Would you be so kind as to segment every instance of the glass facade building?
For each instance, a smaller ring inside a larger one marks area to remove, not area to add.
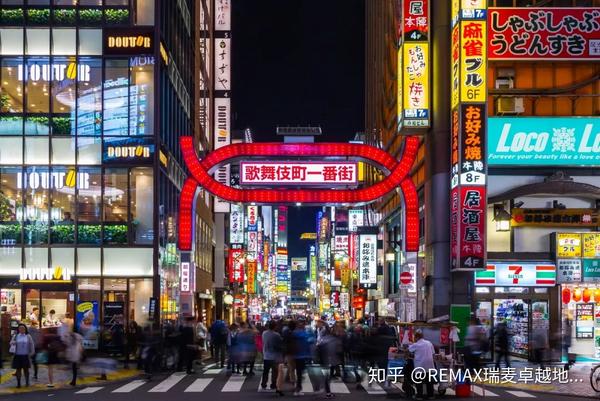
[[[179,256],[176,247],[178,194],[185,176],[178,150],[178,136],[193,134],[194,58],[193,30],[194,0],[1,0],[0,5],[0,267],[1,305],[17,319],[30,319],[34,307],[40,308],[40,320],[53,308],[59,316],[68,314],[77,318],[83,302],[95,303],[100,320],[110,314],[121,315],[124,326],[134,320],[140,324],[178,317]],[[154,316],[150,311],[151,297],[156,308]]]

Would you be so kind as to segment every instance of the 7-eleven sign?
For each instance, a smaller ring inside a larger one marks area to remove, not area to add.
[[[556,267],[554,263],[542,263],[530,262],[528,263],[491,263],[487,265],[486,270],[475,272],[475,285],[482,286],[521,286],[525,287],[546,286],[552,286],[556,285]]]

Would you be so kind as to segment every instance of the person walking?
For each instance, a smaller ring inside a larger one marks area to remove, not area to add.
[[[211,343],[214,348],[214,358],[217,363],[220,361],[220,368],[223,368],[225,364],[225,355],[227,347],[228,337],[228,332],[226,324],[223,320],[216,320],[211,326],[210,331]]]
[[[198,356],[199,360],[197,363],[200,365],[202,365],[203,352],[207,350],[208,333],[208,329],[204,323],[204,318],[200,317],[195,327],[195,338],[196,344],[198,348]]]
[[[81,361],[83,357],[83,337],[79,334],[74,332],[70,332],[66,337],[65,346],[66,346],[65,353],[65,360],[71,364],[72,374],[72,379],[70,383],[71,386],[75,386],[77,378],[78,366]]]
[[[409,346],[409,351],[414,354],[414,369],[420,368],[423,369],[427,372],[431,369],[435,369],[434,359],[435,349],[431,342],[423,338],[423,334],[419,329],[414,334],[415,342]],[[417,384],[417,391],[416,400],[423,400],[423,387],[426,386],[427,398],[431,399],[433,396],[433,383],[429,380],[428,375],[426,375],[421,384]]]
[[[311,350],[311,339],[308,332],[305,329],[305,320],[299,319],[296,328],[292,333],[292,344],[294,362],[295,366],[296,384],[294,394],[296,396],[304,395],[302,388],[303,375],[306,368],[307,360],[311,359],[312,355]]]
[[[243,375],[252,376],[254,375],[254,366],[256,355],[256,344],[255,340],[256,336],[256,330],[247,322],[242,322],[240,325],[240,329],[236,337],[239,357],[239,361],[243,366]]]
[[[17,330],[17,334],[14,335],[10,343],[10,350],[13,355],[12,368],[16,370],[17,388],[21,387],[22,372],[25,376],[25,385],[29,386],[30,382],[29,375],[29,369],[31,366],[31,358],[35,353],[35,344],[27,328],[24,324],[19,324]]]
[[[42,352],[42,334],[40,330],[37,325],[37,322],[32,322],[29,328],[29,333],[32,338],[34,342],[35,352],[31,359],[32,364],[33,368],[33,379],[38,381],[38,374],[39,368],[38,359],[42,358],[37,356]]]
[[[195,357],[195,344],[194,317],[188,316],[180,327],[179,346],[178,371],[182,371],[185,363],[186,374],[191,374],[195,373],[192,368]]]
[[[47,387],[51,388],[54,387],[54,366],[60,363],[59,353],[63,351],[65,347],[63,342],[60,337],[57,333],[57,330],[53,328],[45,329],[45,331],[42,340],[42,348],[47,355],[46,360],[48,380]]]
[[[332,368],[341,364],[341,360],[340,356],[343,351],[342,344],[342,340],[339,335],[335,335],[332,331],[326,331],[322,333],[321,339],[317,347],[317,353],[323,375],[323,383],[325,395],[325,398],[334,398],[335,396],[331,391],[330,382],[334,369]],[[317,389],[318,393],[323,391],[321,389]]]
[[[278,370],[278,366],[283,360],[282,350],[283,342],[281,335],[275,330],[276,326],[275,320],[268,323],[267,329],[263,332],[262,337],[263,349],[262,347],[263,357],[263,371],[261,383],[261,389],[266,392],[269,372],[272,371],[270,390],[279,392],[277,388]]]
[[[497,324],[495,331],[495,340],[496,350],[497,354],[495,367],[498,369],[500,368],[500,362],[503,357],[507,368],[511,366],[510,365],[508,350],[509,336],[507,325],[505,321],[502,321]]]
[[[287,325],[282,328],[282,332],[284,355],[284,361],[287,367],[287,376],[280,375],[280,381],[285,379],[295,384],[296,380],[295,369],[294,348],[293,333],[296,328],[296,321],[290,320]],[[281,386],[278,386],[279,389]]]

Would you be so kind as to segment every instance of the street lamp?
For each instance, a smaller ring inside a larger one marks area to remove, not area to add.
[[[494,205],[494,220],[496,223],[496,232],[505,232],[510,231],[512,215],[505,210],[503,205]]]

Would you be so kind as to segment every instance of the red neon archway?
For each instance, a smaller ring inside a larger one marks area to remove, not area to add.
[[[380,149],[368,145],[336,143],[300,144],[264,143],[228,145],[213,152],[202,161],[197,158],[192,137],[186,136],[179,139],[184,160],[190,171],[192,177],[187,179],[182,190],[180,201],[179,236],[179,246],[181,250],[190,250],[192,243],[192,212],[195,192],[199,185],[215,196],[233,203],[258,203],[269,204],[286,203],[355,205],[373,202],[398,187],[402,190],[405,201],[406,225],[406,251],[417,251],[419,238],[418,201],[415,187],[411,180],[406,178],[414,162],[417,153],[419,141],[417,137],[406,137],[401,160],[397,162],[388,154]],[[229,187],[214,180],[210,172],[228,161],[242,158],[263,156],[326,157],[351,157],[367,160],[388,171],[389,175],[383,180],[370,187],[358,189],[327,190],[317,189],[256,189],[248,190]]]

